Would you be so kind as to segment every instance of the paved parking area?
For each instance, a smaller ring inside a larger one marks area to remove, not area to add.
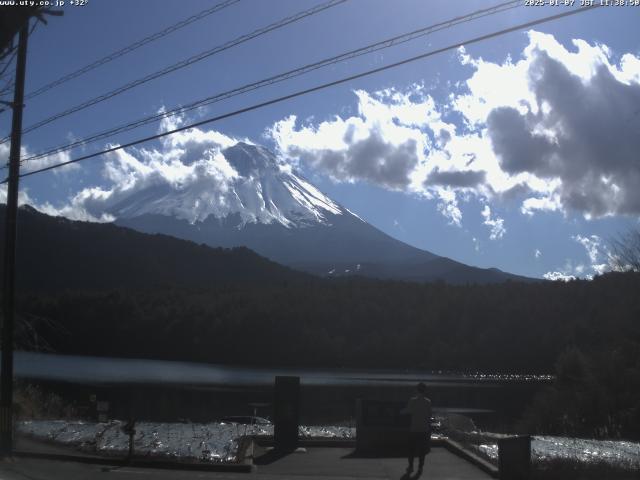
[[[210,472],[206,471],[189,471],[174,469],[140,468],[124,466],[113,466],[75,462],[26,458],[18,458],[0,463],[0,480],[83,480],[95,478],[121,480],[151,478],[162,480],[167,479],[185,480],[198,479],[235,479],[253,476],[266,480],[276,479],[309,480],[329,479],[333,480],[366,478],[403,480],[419,478],[416,476],[408,477],[405,472],[407,461],[403,458],[361,458],[352,456],[352,449],[329,447],[324,448],[314,447],[300,453],[293,453],[282,456],[257,456],[256,465],[251,473]],[[444,480],[482,480],[492,478],[470,463],[456,456],[444,448],[434,448],[427,458],[424,472],[420,478]]]

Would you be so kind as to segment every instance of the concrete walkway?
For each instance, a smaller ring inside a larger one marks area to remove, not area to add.
[[[407,479],[406,470],[408,464],[406,458],[362,458],[352,456],[352,449],[340,448],[311,448],[305,453],[293,453],[271,463],[260,465],[262,459],[256,458],[258,475],[272,475],[282,478],[301,478],[338,479],[342,478]],[[434,448],[426,458],[424,472],[420,478],[444,480],[448,479],[471,480],[482,480],[492,478],[475,466],[451,453],[444,448]],[[414,474],[411,478],[419,478]]]
[[[342,448],[315,448],[310,448],[304,453],[294,453],[278,458],[264,456],[256,458],[256,465],[252,473],[235,473],[173,470],[150,468],[119,467],[62,461],[22,458],[0,463],[0,480],[81,480],[97,478],[125,480],[147,478],[187,480],[198,479],[237,479],[257,476],[261,480],[282,479],[303,480],[341,480],[366,478],[402,480],[417,479],[416,475],[409,477],[404,473],[408,462],[403,458],[358,458],[352,456],[352,449]],[[460,458],[443,448],[434,448],[427,458],[424,472],[420,478],[444,480],[484,480],[492,478],[470,463]]]

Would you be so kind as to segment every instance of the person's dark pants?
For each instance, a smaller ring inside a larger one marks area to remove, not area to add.
[[[426,432],[409,432],[409,455],[408,453],[409,468],[413,471],[414,459],[417,455],[419,462],[419,469],[422,470],[423,468],[425,458],[428,448],[428,438]]]

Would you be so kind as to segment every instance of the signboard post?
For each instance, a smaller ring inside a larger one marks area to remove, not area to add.
[[[279,451],[288,451],[295,450],[298,445],[298,433],[300,410],[299,400],[300,394],[300,378],[293,376],[276,376],[275,381],[274,404],[274,433],[275,449]]]
[[[499,472],[501,480],[526,480],[530,478],[531,462],[531,436],[515,436],[499,440],[498,444],[499,464]]]

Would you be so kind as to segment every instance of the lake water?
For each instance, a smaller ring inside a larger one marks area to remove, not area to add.
[[[276,375],[290,375],[299,376],[303,385],[328,386],[371,386],[390,387],[402,385],[415,385],[419,380],[430,386],[466,387],[472,385],[479,387],[503,386],[518,383],[546,383],[553,379],[548,375],[511,375],[459,374],[413,371],[402,372],[394,371],[343,369],[321,370],[313,369],[243,367],[171,361],[62,355],[27,352],[16,352],[14,371],[17,378],[97,384],[146,384],[219,387],[234,386],[271,386]]]
[[[537,390],[553,379],[547,375],[471,375],[414,371],[408,372],[360,370],[326,370],[254,368],[167,361],[70,356],[23,352],[15,352],[15,378],[30,381],[73,385],[75,396],[87,399],[90,392],[111,402],[109,418],[126,418],[133,411],[136,419],[165,419],[185,418],[209,420],[217,416],[233,414],[252,414],[250,400],[269,401],[275,375],[295,375],[301,377],[302,389],[303,418],[310,425],[330,425],[332,420],[353,418],[354,398],[373,396],[397,400],[406,397],[418,380],[427,383],[437,413],[462,413],[482,424],[501,423],[505,416],[515,419]],[[233,457],[239,433],[238,426],[221,423],[139,423],[136,447],[140,451],[180,458],[220,461]],[[117,421],[103,424],[61,421],[24,421],[19,424],[19,431],[32,437],[84,448],[88,446],[101,453],[125,455],[129,442]],[[627,442],[598,441],[549,437],[533,437],[533,462],[570,458],[583,463],[602,462],[640,469],[640,445]],[[497,444],[481,444],[476,447],[485,455],[495,461],[497,457]],[[336,426],[329,429],[330,436],[354,435],[352,427]],[[326,436],[328,427],[309,427]],[[260,414],[270,414],[268,405]],[[136,391],[132,402],[131,390]]]
[[[86,399],[97,397],[109,402],[110,418],[126,418],[133,411],[137,417],[153,421],[173,421],[186,418],[205,422],[227,415],[245,415],[254,413],[251,404],[260,403],[268,405],[272,402],[274,377],[280,375],[292,375],[301,377],[301,393],[302,417],[311,424],[320,424],[354,418],[356,399],[366,398],[390,401],[404,401],[413,394],[416,383],[426,382],[436,413],[460,413],[491,424],[488,419],[517,419],[538,390],[553,379],[547,375],[472,375],[419,371],[390,371],[355,369],[313,369],[242,367],[171,361],[73,356],[25,352],[15,352],[15,378],[28,382],[46,384],[46,388],[60,394],[66,402],[90,409]],[[270,415],[271,407],[265,406],[259,414]]]

